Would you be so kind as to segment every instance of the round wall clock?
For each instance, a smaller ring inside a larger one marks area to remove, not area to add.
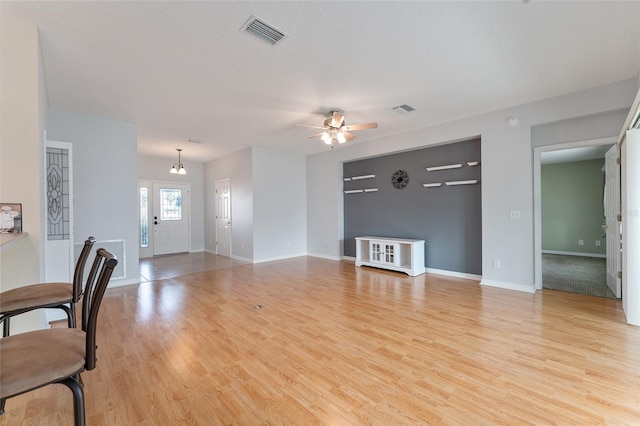
[[[409,176],[407,172],[403,170],[399,170],[395,172],[394,172],[391,179],[392,184],[394,188],[399,189],[404,189],[408,184],[409,180]]]

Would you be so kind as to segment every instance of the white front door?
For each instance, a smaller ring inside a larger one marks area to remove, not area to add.
[[[606,239],[606,251],[607,285],[617,298],[621,298],[621,280],[618,273],[621,271],[621,244],[620,223],[618,219],[621,213],[620,194],[620,166],[618,163],[618,146],[617,144],[608,150],[605,156],[605,189],[604,204]]]
[[[215,191],[216,195],[215,199],[216,205],[216,244],[217,254],[228,257],[231,257],[231,204],[230,181],[228,178],[220,181],[215,181]]]
[[[190,184],[153,182],[152,186],[153,210],[152,224],[153,230],[153,254],[158,255],[187,252],[189,251],[190,241],[190,232],[189,228],[190,220],[189,210],[190,200]]]
[[[72,144],[52,141],[46,141],[46,157],[45,161],[46,173],[45,191],[46,199],[46,223],[47,233],[45,249],[45,282],[71,282],[74,274],[75,262],[73,224],[73,184],[72,161]],[[49,322],[66,318],[66,314],[60,310],[46,310],[46,321]]]

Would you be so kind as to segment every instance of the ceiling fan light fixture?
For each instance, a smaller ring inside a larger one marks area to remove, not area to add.
[[[339,143],[344,143],[346,142],[346,138],[343,132],[341,131],[340,130],[337,134],[337,137],[336,137]]]
[[[322,134],[321,139],[325,144],[330,145],[332,144],[333,139],[331,136],[328,132],[326,132]]]

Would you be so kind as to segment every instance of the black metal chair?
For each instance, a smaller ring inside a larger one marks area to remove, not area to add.
[[[82,329],[72,328],[53,328],[18,334],[0,339],[0,414],[4,413],[4,407],[6,399],[52,384],[63,384],[72,390],[74,403],[74,425],[85,425],[84,393],[80,375],[83,371],[95,369],[96,363],[96,329],[98,313],[105,291],[117,262],[116,257],[102,248],[97,250],[94,262],[90,271],[82,303],[83,311]]]
[[[0,323],[3,323],[3,336],[7,337],[10,333],[10,318],[20,314],[42,308],[54,308],[64,310],[67,314],[69,328],[76,328],[76,315],[75,306],[82,296],[83,292],[83,279],[85,266],[96,238],[90,236],[85,242],[76,264],[72,283],[64,282],[41,283],[24,286],[0,293]]]

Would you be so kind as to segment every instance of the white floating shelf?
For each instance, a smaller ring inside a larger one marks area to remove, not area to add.
[[[462,164],[449,164],[451,165],[447,165],[428,167],[425,169],[428,171],[433,171],[446,170],[450,169],[461,168],[462,166]]]
[[[444,183],[448,186],[465,185],[470,185],[475,184],[479,181],[477,180],[466,180],[462,181],[449,181]]]
[[[369,189],[364,189],[365,194],[366,193],[373,192],[377,192],[378,190],[378,188],[367,188]]]
[[[443,184],[439,182],[436,183],[423,183],[423,187],[428,188],[435,187],[439,187]]]
[[[467,165],[471,167],[474,166],[476,166],[480,163],[477,161],[469,161],[471,162],[467,162]]]
[[[368,179],[375,178],[376,175],[374,174],[370,174],[372,175],[367,175],[355,176],[351,177],[351,180],[357,180]]]
[[[363,191],[362,189],[358,189],[356,190],[345,190],[344,192],[345,194],[362,193]]]

